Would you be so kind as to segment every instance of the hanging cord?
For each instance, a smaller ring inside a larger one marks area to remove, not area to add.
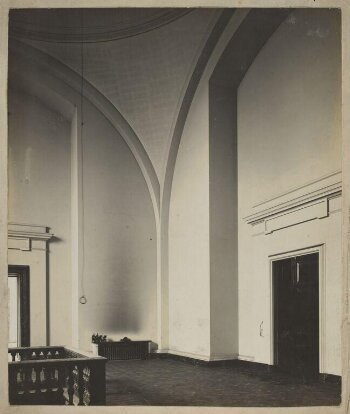
[[[87,304],[87,299],[85,293],[84,283],[85,265],[85,217],[84,188],[84,145],[83,140],[84,136],[83,132],[84,124],[84,9],[81,9],[81,75],[80,105],[81,116],[80,139],[81,169],[80,167],[81,185],[81,211],[82,217],[81,240],[82,244],[81,245],[82,262],[80,279],[81,295],[78,301],[82,304]]]

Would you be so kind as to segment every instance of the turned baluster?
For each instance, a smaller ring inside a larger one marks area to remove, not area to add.
[[[32,372],[32,367],[26,367],[24,368],[23,369],[23,399],[27,399],[25,398],[30,395],[30,390],[31,390],[33,385]]]
[[[47,392],[53,396],[51,397],[56,399],[58,390],[58,379],[56,375],[56,367],[50,364],[48,368],[48,387]]]
[[[25,375],[24,368],[18,368],[18,369],[16,373],[17,388],[19,391],[23,391],[25,386]]]
[[[65,368],[62,364],[58,366],[57,371],[57,376],[58,376],[57,380],[57,384],[58,390],[57,388],[58,397],[58,401],[60,404],[64,404],[65,400],[64,395],[65,375]]]
[[[52,390],[53,379],[52,378],[52,367],[50,366],[46,366],[45,369],[45,374],[46,384],[47,392],[51,392]]]
[[[78,365],[78,401],[78,405],[84,405],[84,380],[83,371],[83,367],[82,365]]]
[[[50,388],[49,387],[49,378],[48,367],[43,365],[41,373],[42,387],[46,389]]]
[[[90,377],[91,371],[90,367],[86,366],[83,370],[83,379],[84,395],[83,397],[84,401],[84,405],[90,405],[91,401],[90,382]]]
[[[42,368],[39,366],[35,366],[34,371],[35,369],[35,386],[36,394],[39,396],[41,392],[41,386],[42,388],[41,379],[41,372]]]
[[[74,395],[74,366],[69,366],[67,372],[68,370],[67,381],[67,385],[68,403],[70,405],[74,405],[73,401]]]

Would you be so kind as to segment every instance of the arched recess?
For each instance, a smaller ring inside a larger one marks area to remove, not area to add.
[[[136,160],[141,170],[148,187],[153,206],[157,229],[159,226],[160,196],[160,188],[159,181],[151,161],[140,140],[130,125],[119,111],[115,107],[101,92],[84,78],[84,97],[90,101],[106,118],[120,134],[130,149]],[[80,98],[81,80],[81,76],[76,72],[58,60],[35,48],[19,40],[11,39],[9,43],[9,55],[17,56],[30,61],[36,75],[40,74],[40,83],[45,83],[48,88],[53,89],[60,95],[63,89],[66,97],[76,106],[79,106]],[[15,69],[20,72],[20,68]],[[22,76],[27,75],[23,72]]]
[[[223,14],[214,29],[202,54],[208,53],[204,61],[199,60],[195,69],[180,110],[172,138],[167,164],[161,203],[162,283],[162,299],[165,310],[168,305],[168,284],[169,270],[168,266],[169,254],[168,241],[170,202],[174,172],[179,148],[188,113],[191,107],[192,101],[200,85],[206,83],[209,87],[209,126],[209,137],[210,179],[215,176],[215,169],[221,168],[220,159],[226,146],[219,147],[217,142],[223,142],[236,137],[236,91],[247,70],[265,43],[290,12],[290,9],[233,9],[225,11],[231,15]],[[224,203],[235,201],[232,194],[233,199],[219,200],[214,207],[210,202],[210,230],[227,206]],[[216,273],[212,261],[216,262],[210,249],[210,272],[211,276]],[[216,193],[213,183],[208,183],[211,201]],[[211,326],[211,340],[215,332],[215,327]],[[215,241],[210,234],[210,248]],[[231,258],[227,262],[232,262]],[[166,318],[166,309],[164,313]]]
[[[15,83],[19,78],[23,84],[27,83],[26,87],[38,88],[36,94],[40,96],[40,91],[53,95],[53,100],[61,97],[62,101],[66,100],[70,106],[75,106],[78,114],[74,119],[77,131],[79,126],[80,98],[81,76],[56,60],[22,42],[11,41],[9,52],[11,67],[10,78],[12,75]],[[141,172],[137,171],[138,175],[144,178],[147,184],[147,190],[141,177],[141,183],[145,190],[145,197],[151,196],[148,200],[149,210],[149,222],[153,221],[151,214],[155,215],[153,225],[156,230],[153,245],[158,240],[159,216],[159,183],[152,165],[140,141],[126,121],[113,105],[97,90],[90,84],[86,82],[84,86],[85,91],[84,98],[90,103],[85,107],[92,107],[96,108],[95,112],[106,119],[106,123],[111,131],[117,130],[120,142],[124,139],[127,148],[126,153],[131,149],[130,158],[136,158],[135,168],[140,167]],[[79,304],[76,300],[76,311],[73,310],[73,316],[79,314]],[[80,257],[79,250],[74,243],[74,255]],[[73,319],[73,331],[79,332],[75,327],[79,325]],[[74,286],[79,286],[80,280],[73,280]],[[154,248],[154,263],[156,263],[156,256],[158,252]],[[76,278],[79,271],[75,268],[76,272],[71,273]],[[156,296],[151,300],[156,308]],[[78,339],[73,339],[74,345],[78,344]],[[79,233],[75,238],[79,240]],[[81,263],[76,266],[81,268]],[[153,269],[153,275],[157,275]],[[154,334],[151,339],[155,339]],[[81,219],[77,218],[77,222]]]

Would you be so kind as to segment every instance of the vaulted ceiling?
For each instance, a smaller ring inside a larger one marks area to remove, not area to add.
[[[163,180],[172,134],[184,93],[199,56],[220,14],[219,9],[75,9],[19,10],[11,12],[10,21],[10,36],[19,39],[57,59],[78,73],[83,69],[84,77],[110,101],[121,113],[133,129],[143,145],[154,167],[160,182]]]

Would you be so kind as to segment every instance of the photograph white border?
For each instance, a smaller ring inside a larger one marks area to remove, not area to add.
[[[349,382],[348,378],[349,364],[349,302],[348,298],[350,233],[349,223],[350,205],[350,102],[350,2],[346,0],[230,0],[217,0],[213,1],[197,0],[178,0],[174,1],[164,0],[9,0],[1,0],[0,9],[0,129],[0,273],[0,325],[2,334],[0,337],[0,413],[5,414],[35,413],[39,414],[56,413],[121,413],[195,413],[199,412],[222,413],[282,413],[286,412],[313,413],[344,413],[349,411]],[[104,407],[69,407],[25,406],[17,407],[8,405],[7,350],[7,195],[7,98],[8,14],[10,8],[42,8],[97,7],[168,7],[237,7],[252,8],[277,7],[340,8],[342,12],[342,163],[343,182],[342,203],[342,247],[343,301],[342,334],[342,367],[343,371],[342,390],[342,404],[338,407],[272,408],[266,407],[241,408],[189,407],[120,407],[116,406]]]

